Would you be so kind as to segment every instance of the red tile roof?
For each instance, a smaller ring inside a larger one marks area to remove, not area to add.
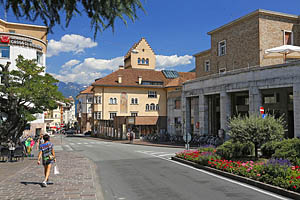
[[[148,70],[138,69],[120,69],[102,78],[95,81],[92,85],[93,86],[126,86],[147,87],[155,87],[160,88],[165,87],[180,86],[184,81],[189,80],[195,78],[195,73],[193,72],[179,72],[180,77],[173,79],[167,79],[162,72],[163,71]],[[138,77],[142,77],[142,81],[158,82],[162,82],[162,85],[140,85],[138,81]],[[122,78],[122,83],[118,83],[118,77],[121,76]]]
[[[89,86],[88,88],[80,92],[80,94],[92,94],[93,93],[92,90],[93,86]]]

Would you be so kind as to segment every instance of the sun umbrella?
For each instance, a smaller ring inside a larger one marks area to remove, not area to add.
[[[272,48],[265,50],[265,53],[264,58],[278,58],[278,57],[282,58],[282,55],[285,61],[287,57],[288,58],[300,58],[300,48],[299,46],[287,45],[283,45],[281,46],[280,46]]]

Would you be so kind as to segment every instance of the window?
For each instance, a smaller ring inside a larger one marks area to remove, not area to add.
[[[131,104],[133,105],[137,105],[138,103],[138,98],[131,98]]]
[[[101,112],[94,112],[94,119],[99,119],[97,120],[101,119]]]
[[[221,40],[218,44],[218,55],[221,56],[225,55],[226,53],[226,42],[224,39],[222,42]]]
[[[117,104],[117,98],[110,98],[109,104]]]
[[[138,116],[138,112],[131,112],[131,116],[135,117]]]
[[[289,31],[284,31],[284,45],[293,45],[293,32]]]
[[[152,103],[150,105],[150,110],[155,110],[155,105],[156,104]]]
[[[157,98],[157,94],[156,91],[148,91],[148,98]]]
[[[97,104],[101,104],[101,96],[95,96],[94,99],[94,103]]]
[[[38,64],[43,65],[43,53],[39,51],[37,51],[36,54],[36,59]]]
[[[15,30],[9,30],[9,33],[15,33]]]
[[[117,115],[117,113],[115,112],[111,112],[110,115],[110,119],[113,120]]]
[[[146,59],[142,58],[142,64],[145,64],[145,60]]]
[[[10,47],[8,46],[0,46],[0,58],[9,58],[10,56]]]
[[[147,58],[146,60],[146,64],[149,64],[149,59]]]
[[[149,111],[149,104],[146,104],[146,111]]]
[[[205,72],[209,72],[210,70],[210,60],[206,60],[204,63],[204,68]]]
[[[181,107],[181,100],[175,100],[175,109],[180,109]]]
[[[176,128],[180,128],[181,126],[181,118],[179,117],[175,117],[174,120],[175,122],[175,126]]]
[[[263,103],[266,104],[270,104],[278,102],[278,100],[276,98],[277,95],[273,94],[264,94],[263,97]],[[278,97],[279,99],[279,95],[278,93]]]
[[[219,70],[219,74],[225,74],[226,72],[226,68],[220,68]]]
[[[92,97],[88,97],[87,99],[87,103],[92,103],[93,102],[93,98]]]
[[[142,85],[163,85],[163,82],[153,81],[142,81]]]
[[[139,57],[138,59],[138,64],[142,63],[141,62],[141,59]]]
[[[89,106],[88,111],[88,113],[92,113],[92,108],[93,107]]]
[[[0,85],[4,84],[3,83],[3,81],[2,77],[2,75],[3,77],[2,72],[0,72]]]
[[[159,110],[159,104],[156,104],[156,110]]]

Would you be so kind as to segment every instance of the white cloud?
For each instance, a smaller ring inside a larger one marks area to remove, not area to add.
[[[184,65],[191,64],[193,57],[189,55],[180,56],[176,55],[167,56],[161,55],[156,55],[156,68],[160,69],[165,68],[163,69],[167,68],[179,66]]]
[[[117,58],[109,59],[105,59],[87,58],[82,62],[81,62],[77,60],[71,60],[67,62],[62,66],[60,72],[59,70],[59,74],[52,74],[55,78],[61,81],[66,82],[75,82],[85,84],[91,84],[96,79],[102,77],[106,74],[105,71],[110,70],[109,73],[114,70],[118,69],[119,65],[123,65],[123,57],[115,57]]]
[[[76,54],[82,52],[84,52],[84,49],[94,47],[98,45],[97,42],[92,41],[92,39],[91,38],[87,38],[83,36],[74,34],[68,35],[70,34],[66,34],[59,40],[61,41],[56,41],[52,39],[49,41],[48,46],[47,53],[47,57],[49,57],[57,55],[62,52],[73,52]]]
[[[110,59],[99,59],[91,57],[85,59],[81,62],[78,60],[71,60],[62,65],[61,69],[58,74],[52,74],[55,78],[61,81],[66,82],[75,82],[85,84],[91,84],[95,79],[100,78],[118,69],[119,65],[124,65],[124,59],[121,55],[121,57],[117,57]],[[179,56],[175,55],[170,56],[156,55],[156,68],[160,70],[165,69],[172,67],[180,66],[190,64],[193,57],[188,55],[183,56]]]

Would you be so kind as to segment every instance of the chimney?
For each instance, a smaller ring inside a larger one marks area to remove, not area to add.
[[[122,75],[118,75],[118,83],[121,84],[122,82]]]
[[[119,69],[124,69],[124,66],[123,65],[119,65]]]
[[[141,85],[142,83],[142,76],[139,76],[138,79],[139,84]]]

